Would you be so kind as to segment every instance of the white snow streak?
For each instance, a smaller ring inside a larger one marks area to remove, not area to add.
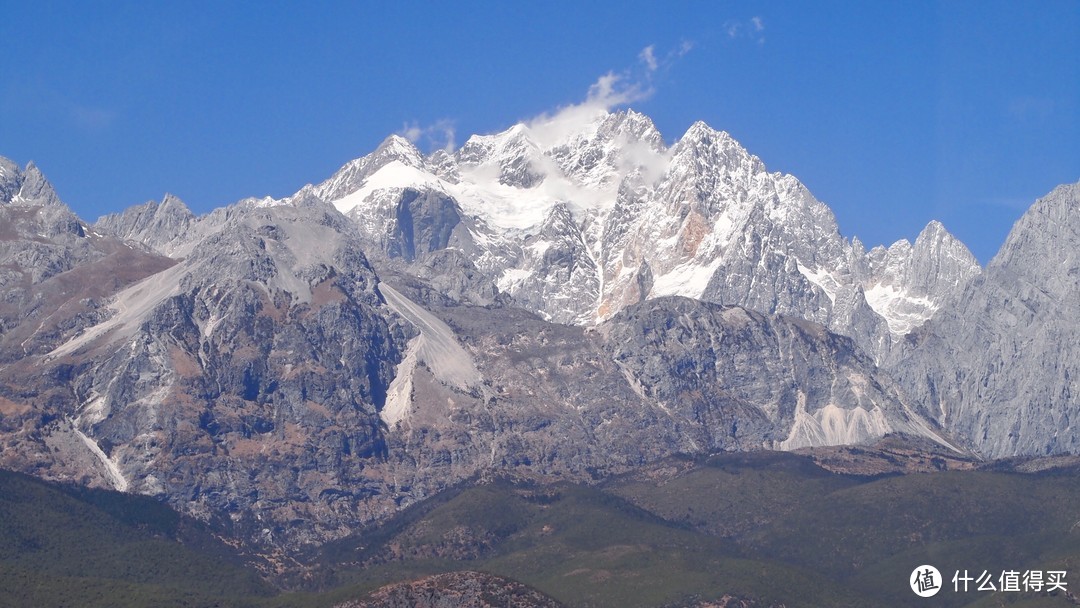
[[[113,486],[117,491],[124,492],[128,490],[129,484],[123,475],[116,463],[111,460],[94,440],[84,434],[73,424],[72,427],[76,434],[104,467],[104,472],[109,479]]]
[[[939,305],[927,298],[908,295],[894,286],[878,283],[863,292],[868,305],[886,320],[891,333],[897,336],[904,336],[913,329],[922,325],[935,313]]]
[[[831,302],[835,303],[836,296],[842,286],[840,282],[830,273],[821,269],[813,270],[805,266],[800,262],[797,261],[797,266],[799,271],[807,280],[824,291]]]
[[[119,292],[110,307],[115,313],[112,317],[101,323],[86,330],[78,336],[55,349],[45,357],[49,359],[70,354],[113,329],[123,332],[116,337],[126,336],[135,331],[146,316],[164,300],[179,293],[181,280],[187,271],[183,264],[178,264],[166,270],[153,275]]]

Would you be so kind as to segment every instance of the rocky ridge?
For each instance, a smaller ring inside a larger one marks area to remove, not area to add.
[[[922,323],[980,272],[972,254],[937,222],[930,223],[913,245],[905,241],[866,252],[857,239],[849,242],[840,235],[831,211],[792,176],[771,172],[728,134],[697,122],[670,149],[647,117],[629,110],[603,115],[554,140],[542,125],[519,124],[500,134],[473,137],[452,156],[442,151],[426,158],[404,139],[393,135],[372,154],[352,162],[313,190],[356,221],[387,258],[411,260],[422,253],[451,247],[465,252],[481,272],[519,304],[553,321],[589,325],[610,317],[626,305],[653,297],[679,295],[811,319],[853,338],[880,361],[899,338]]]
[[[480,572],[464,571],[429,576],[415,581],[392,584],[380,588],[364,599],[340,603],[334,608],[496,608],[506,606],[525,608],[560,608],[561,604],[548,596],[519,582],[494,575]]]

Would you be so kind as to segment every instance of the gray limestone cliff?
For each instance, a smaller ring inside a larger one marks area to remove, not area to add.
[[[887,366],[929,416],[987,457],[1066,453],[1080,450],[1080,332],[1080,183],[1059,187],[1033,205],[1014,226],[998,254],[991,261],[983,273],[967,286],[954,304],[941,310],[930,322],[909,336]]]

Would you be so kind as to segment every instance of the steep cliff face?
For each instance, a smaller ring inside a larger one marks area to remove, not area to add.
[[[789,450],[801,447],[868,443],[888,433],[918,434],[947,445],[905,402],[894,382],[854,345],[853,340],[828,332],[823,326],[804,320],[765,316],[740,307],[723,307],[682,298],[661,298],[632,306],[598,328],[612,357],[641,393],[690,428],[696,421],[700,432],[695,438],[698,451],[769,448]]]
[[[1035,203],[1014,226],[1003,247],[977,279],[967,286],[953,306],[944,308],[925,327],[909,336],[888,367],[929,415],[960,437],[965,437],[978,452],[987,457],[1064,453],[1080,451],[1080,362],[1075,345],[1080,343],[1080,325],[1077,321],[1080,295],[1080,184],[1063,185]]]
[[[9,408],[36,414],[23,420],[24,435],[6,437],[14,452],[5,459],[49,476],[79,478],[119,489],[161,496],[202,518],[221,517],[268,542],[302,543],[344,533],[346,523],[370,519],[374,510],[392,508],[369,498],[381,493],[382,482],[370,479],[369,463],[384,460],[387,452],[379,415],[408,331],[402,332],[376,290],[376,277],[365,259],[353,224],[331,209],[289,206],[236,212],[183,259],[103,296],[94,317],[6,371]],[[161,258],[137,251],[127,255]]]

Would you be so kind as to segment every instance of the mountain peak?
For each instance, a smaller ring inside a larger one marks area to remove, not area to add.
[[[12,172],[14,176],[5,179],[8,187],[0,186],[0,192],[11,204],[30,206],[63,206],[54,189],[34,162],[30,161],[21,173],[13,163],[5,169],[5,173]],[[11,172],[11,166],[14,166],[15,170]]]
[[[722,130],[715,130],[703,121],[696,121],[677,142],[676,147],[693,149],[712,148],[720,152],[733,152],[741,156],[750,156],[747,150],[727,132]]]
[[[387,161],[379,164],[386,164],[392,160],[398,160],[412,167],[421,167],[424,163],[423,156],[411,141],[398,134],[393,134],[382,141],[372,156],[381,160]]]
[[[190,210],[186,204],[178,197],[170,193],[166,193],[163,197],[159,207],[161,209],[175,210],[176,211],[190,213]]]
[[[1059,186],[1033,204],[1012,227],[1002,247],[988,265],[994,267],[1012,265],[1034,269],[1047,266],[1060,267],[1071,264],[1075,268],[1075,248],[1062,248],[1062,243],[1075,243],[1080,232],[1080,182]],[[1051,265],[1049,260],[1059,260],[1058,266]]]
[[[4,157],[0,157],[0,204],[9,203],[18,191],[21,181],[21,172],[19,166],[13,161]]]
[[[19,172],[19,166],[12,160],[2,156],[0,156],[0,179],[1,179]]]

